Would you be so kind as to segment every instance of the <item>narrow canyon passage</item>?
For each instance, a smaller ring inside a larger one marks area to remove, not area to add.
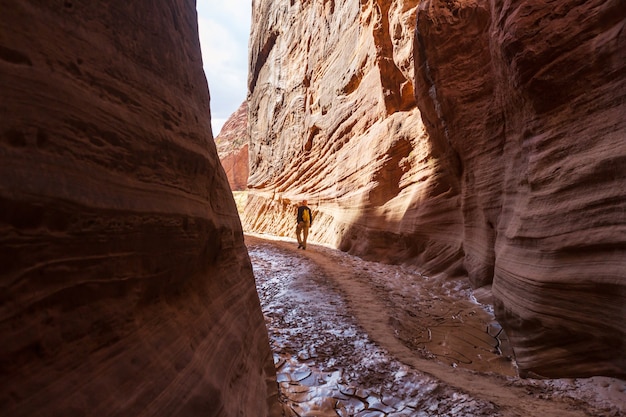
[[[284,416],[621,416],[626,410],[626,381],[609,378],[550,380],[521,379],[517,376],[506,339],[488,308],[477,303],[463,281],[440,281],[404,267],[367,262],[339,251],[311,244],[306,252],[299,250],[294,242],[247,235],[246,241],[251,259],[276,365]]]

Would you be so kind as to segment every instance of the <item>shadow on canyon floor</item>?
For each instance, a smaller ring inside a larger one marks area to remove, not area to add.
[[[298,250],[294,241],[247,234],[246,241],[252,262],[276,364],[281,402],[285,416],[356,416],[360,417],[395,416],[622,416],[626,411],[626,381],[601,377],[585,379],[537,380],[517,378],[511,353],[489,308],[476,302],[469,288],[461,281],[439,282],[405,267],[368,262],[339,251],[311,244],[307,251]]]

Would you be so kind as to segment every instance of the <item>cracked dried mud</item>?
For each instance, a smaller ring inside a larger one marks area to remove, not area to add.
[[[272,347],[284,416],[390,416],[520,416],[622,416],[626,410],[626,381],[602,377],[552,380],[522,379],[517,376],[512,350],[488,306],[479,304],[464,281],[423,276],[415,269],[366,261],[326,247],[311,244],[306,251],[298,250],[294,241],[247,234],[246,239]]]

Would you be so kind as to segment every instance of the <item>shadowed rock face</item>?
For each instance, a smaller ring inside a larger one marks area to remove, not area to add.
[[[520,369],[550,376],[604,374],[626,376],[626,210],[626,71],[626,9],[618,2],[593,1],[575,5],[565,1],[550,3],[525,1],[505,6],[500,3],[431,1],[420,5],[415,39],[417,91],[431,140],[457,155],[461,164],[462,201],[465,265],[474,286],[493,284],[496,313],[513,343]]]
[[[475,287],[492,288],[497,315],[514,345],[521,372],[553,377],[598,375],[626,376],[626,275],[626,118],[626,38],[624,9],[619,1],[557,2],[424,1],[318,2],[260,1],[254,3],[250,69],[250,194],[243,223],[245,229],[293,236],[295,202],[307,197],[315,215],[311,238],[368,258],[417,264],[430,273],[467,274]]]
[[[209,98],[201,60],[194,2],[179,1],[159,3],[140,1],[114,3],[13,1],[3,5],[0,23],[0,262],[1,266],[0,343],[0,414],[13,416],[124,415],[201,415],[224,416],[268,414],[267,398],[275,393],[274,370],[263,320],[233,198],[217,156],[210,129]]]
[[[228,179],[230,186],[233,191],[240,191],[246,189],[249,172],[248,150],[249,146],[248,122],[247,113],[248,109],[247,102],[244,102],[229,118],[223,126],[221,131],[215,141],[219,157]]]

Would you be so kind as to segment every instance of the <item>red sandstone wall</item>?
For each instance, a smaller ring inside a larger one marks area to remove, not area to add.
[[[317,216],[311,237],[359,255],[392,262],[410,260],[429,269],[459,274],[462,260],[458,182],[445,171],[439,158],[433,156],[413,93],[412,35],[415,25],[417,0],[372,2],[342,1],[301,3],[260,1],[254,4],[251,46],[249,114],[251,140],[248,214],[242,220],[246,229],[293,236],[295,205],[301,198],[308,198]]]
[[[247,182],[249,174],[249,154],[248,150],[249,146],[248,121],[247,113],[248,109],[247,102],[244,101],[240,106],[229,118],[223,126],[218,136],[215,140],[219,157],[228,179],[230,186],[233,191],[241,191],[247,189]]]
[[[0,266],[0,375],[0,414],[8,416],[131,415],[162,416],[231,416],[268,414],[267,398],[275,393],[274,369],[260,307],[235,205],[210,133],[209,95],[202,69],[194,1],[153,2],[141,1],[107,3],[70,1],[46,2],[20,0],[2,3],[0,17]]]
[[[493,290],[497,315],[511,337],[521,371],[548,376],[626,375],[625,281],[626,243],[626,98],[626,11],[620,1],[557,2],[465,0],[445,1],[366,1],[292,2],[286,1],[255,1],[250,55],[250,194],[243,222],[244,229],[293,236],[295,202],[307,197],[316,217],[311,238],[359,255],[385,261],[414,263],[430,274],[467,275],[474,286]]]
[[[462,170],[461,206],[463,211],[465,264],[474,286],[493,284],[497,315],[512,340],[520,368],[549,376],[609,374],[626,375],[625,329],[626,227],[626,118],[626,59],[625,8],[618,2],[591,1],[580,4],[525,1],[507,4],[470,1],[453,3],[429,0],[420,6],[415,41],[417,91],[431,140],[458,156]]]

